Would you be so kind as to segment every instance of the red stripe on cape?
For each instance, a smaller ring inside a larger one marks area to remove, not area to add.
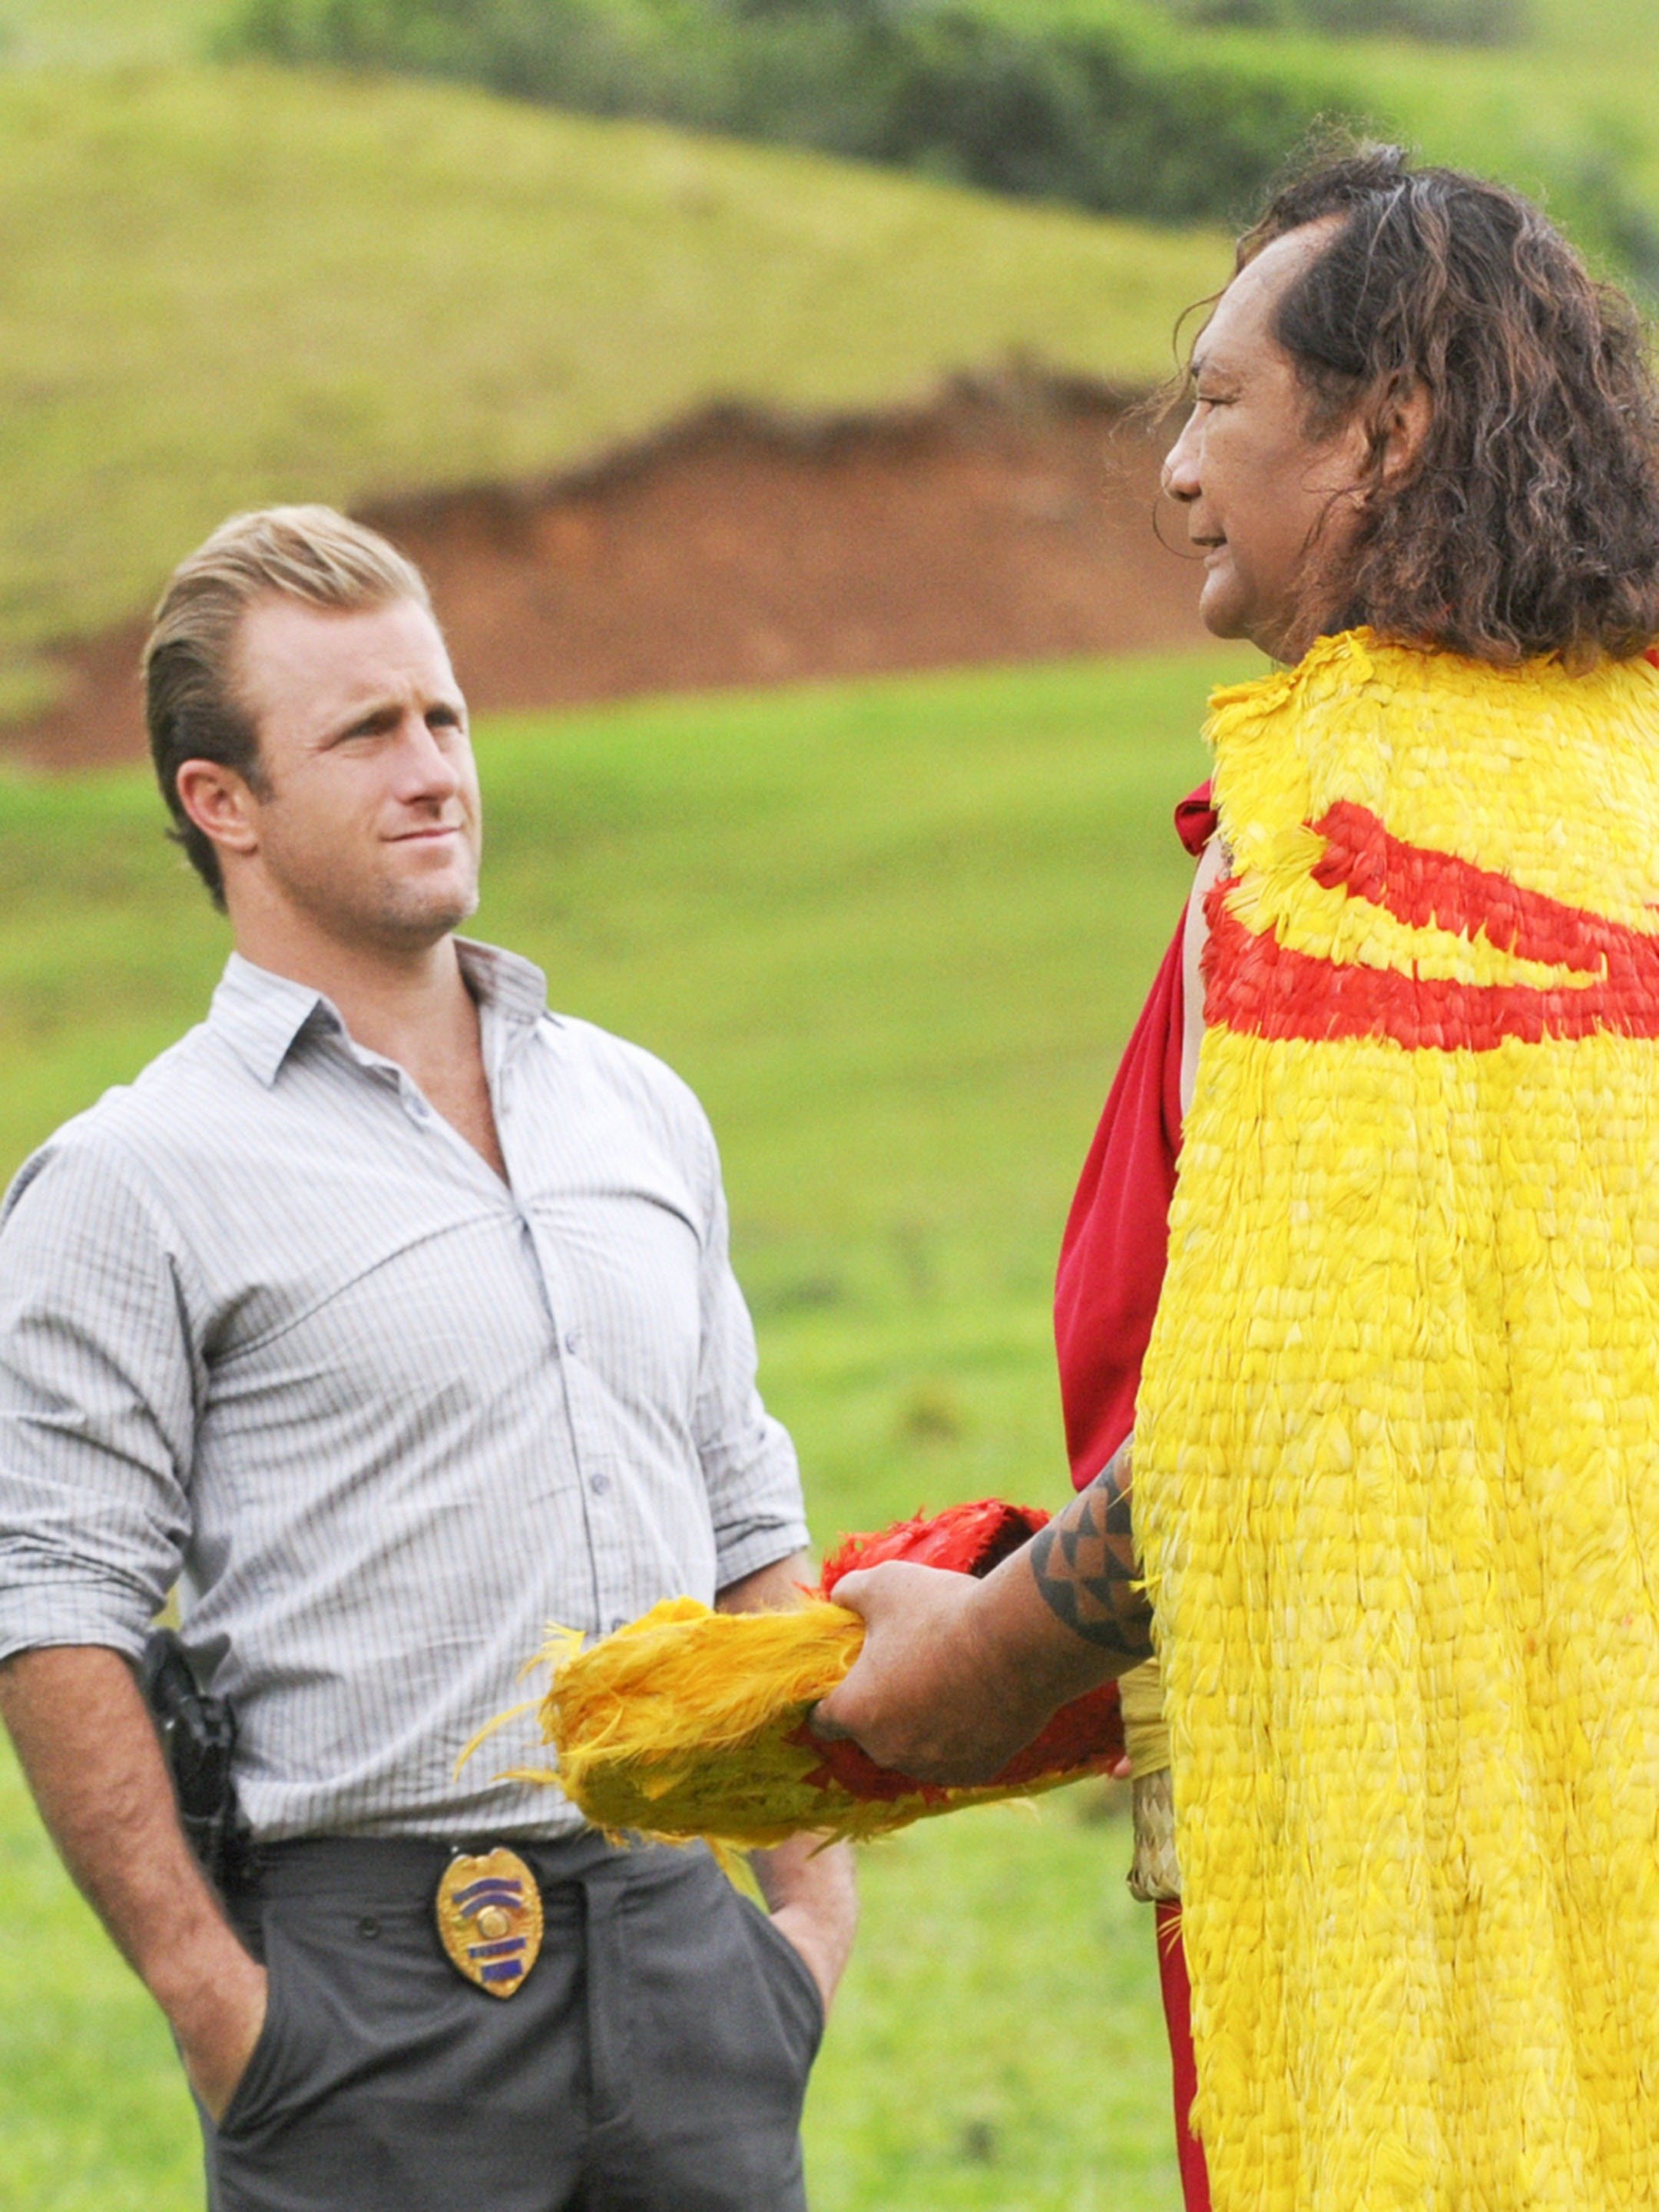
[[[1531,890],[1450,854],[1401,842],[1369,810],[1341,801],[1311,827],[1328,842],[1313,880],[1364,900],[1411,927],[1438,928],[1592,980],[1559,986],[1492,985],[1420,976],[1407,969],[1338,962],[1285,947],[1268,931],[1254,933],[1226,910],[1227,881],[1208,894],[1210,934],[1206,1007],[1209,1022],[1273,1040],[1378,1037],[1413,1049],[1492,1049],[1507,1041],[1571,1040],[1605,1031],[1650,1038],[1659,1035],[1659,939]]]

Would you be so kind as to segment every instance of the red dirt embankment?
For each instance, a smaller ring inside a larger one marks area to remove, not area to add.
[[[640,694],[981,662],[1010,662],[1198,641],[1195,571],[1154,537],[1159,438],[1107,386],[1024,373],[952,383],[931,404],[905,411],[794,420],[737,405],[713,408],[586,467],[538,482],[410,495],[358,510],[416,559],[428,578],[461,681],[475,710],[542,708]],[[0,733],[0,743],[47,767],[143,757],[143,743],[134,672],[144,626],[137,622],[57,655],[68,679],[64,697],[44,717]],[[1179,519],[1169,517],[1163,535],[1179,543]]]

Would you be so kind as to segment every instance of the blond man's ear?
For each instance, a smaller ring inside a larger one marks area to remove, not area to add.
[[[245,778],[237,770],[210,760],[191,759],[180,763],[175,781],[179,803],[189,820],[222,854],[251,854],[258,849],[257,799]]]

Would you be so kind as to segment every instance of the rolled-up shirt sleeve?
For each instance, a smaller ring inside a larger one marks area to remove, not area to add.
[[[731,1266],[727,1208],[714,1139],[705,1125],[708,1208],[703,1241],[701,1291],[702,1349],[696,1413],[697,1445],[715,1538],[717,1588],[723,1589],[807,1547],[809,1538],[796,1454],[786,1429],[766,1411],[756,1384],[757,1354],[751,1319]]]
[[[41,1645],[99,1644],[135,1656],[179,1569],[188,1530],[188,1486],[198,1392],[182,1255],[165,1219],[117,1148],[70,1130],[29,1161],[13,1186],[0,1220],[0,1659]]]

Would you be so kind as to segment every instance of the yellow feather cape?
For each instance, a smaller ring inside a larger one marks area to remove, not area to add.
[[[1659,674],[1641,662],[1572,677],[1552,662],[1503,672],[1436,653],[1385,647],[1363,630],[1322,642],[1296,670],[1217,695],[1210,723],[1221,825],[1237,881],[1218,896],[1205,1038],[1170,1229],[1170,1267],[1137,1409],[1134,1516],[1156,1604],[1170,1718],[1200,2091],[1196,2110],[1218,2212],[1610,2212],[1659,2204]]]

